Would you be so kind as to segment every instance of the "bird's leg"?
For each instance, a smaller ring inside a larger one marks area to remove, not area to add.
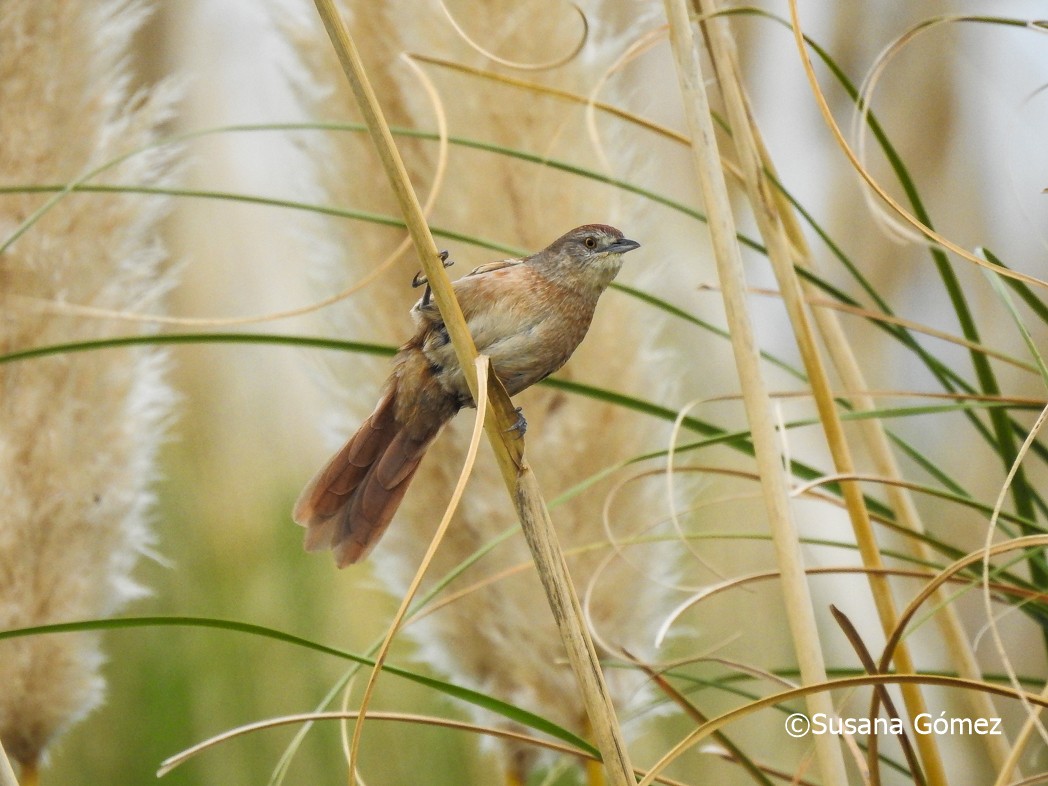
[[[431,290],[429,286],[427,277],[420,271],[415,274],[411,284],[413,289],[425,284],[426,288],[421,300],[421,304],[423,307],[429,304],[431,296]],[[455,263],[449,260],[449,253],[446,249],[438,253],[442,263],[445,268],[449,267]]]

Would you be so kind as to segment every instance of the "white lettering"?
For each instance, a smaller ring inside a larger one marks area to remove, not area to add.
[[[787,731],[793,736],[832,734],[836,736],[847,735],[867,736],[871,735],[904,735],[905,725],[901,719],[882,717],[873,718],[863,717],[856,718],[829,716],[824,713],[817,713],[811,716],[810,720],[800,713],[796,713],[787,719]],[[961,736],[984,735],[1002,735],[1001,718],[982,718],[948,717],[943,710],[937,717],[930,713],[919,713],[913,720],[913,730],[917,735],[954,735]]]
[[[826,718],[827,716],[823,713],[815,713],[811,718],[811,733],[817,735],[827,733]]]

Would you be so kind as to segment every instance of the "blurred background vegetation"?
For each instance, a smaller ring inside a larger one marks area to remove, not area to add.
[[[161,558],[143,560],[135,576],[151,592],[125,613],[229,619],[263,626],[361,654],[382,635],[399,599],[388,588],[404,579],[382,559],[337,572],[327,555],[306,555],[288,513],[300,486],[376,395],[386,359],[286,346],[214,343],[170,348],[177,420],[162,451],[154,524]],[[891,56],[871,102],[941,233],[968,250],[986,246],[1017,270],[1044,279],[1046,245],[1048,61],[1042,32],[983,21],[930,28]],[[207,627],[143,627],[105,633],[107,702],[54,745],[43,783],[152,783],[161,760],[240,723],[313,710],[346,670],[346,662],[270,639]],[[565,66],[524,73],[478,54],[452,25],[510,60],[548,64],[582,36],[578,14],[561,2],[495,2],[481,14],[467,1],[445,4],[351,4],[350,22],[392,123],[435,131],[429,100],[399,55],[407,50],[586,95],[680,132],[685,127],[660,4],[609,0],[579,5],[590,27],[581,52]],[[315,79],[324,38],[298,38],[314,8],[304,0],[163,0],[135,39],[134,68],[143,87],[174,74],[184,91],[171,134],[240,125],[353,120],[334,71],[327,83]],[[715,325],[724,325],[714,268],[703,223],[645,196],[493,153],[455,150],[431,223],[473,238],[534,251],[577,223],[607,220],[644,244],[621,280]],[[286,207],[179,196],[164,233],[180,281],[168,298],[167,313],[190,317],[241,317],[298,308],[357,280],[400,241],[400,231],[365,221],[317,218]],[[753,14],[731,20],[755,114],[786,189],[820,223],[899,316],[958,335],[957,317],[922,242],[890,236],[828,132],[811,96],[787,27]],[[685,146],[599,111],[592,136],[585,106],[425,63],[454,134],[561,160],[698,208],[694,173]],[[569,378],[641,397],[674,413],[694,400],[706,401],[688,413],[730,431],[745,426],[738,393],[730,346],[721,338],[613,291],[604,298],[591,339]],[[178,157],[184,187],[388,212],[389,197],[360,134],[227,131],[183,140]],[[653,628],[694,589],[775,566],[759,499],[745,478],[681,472],[675,493],[690,540],[669,552],[638,552],[648,581],[672,586],[650,615]],[[683,616],[658,661],[714,654],[726,661],[690,664],[682,683],[708,717],[736,706],[740,697],[701,682],[727,679],[738,663],[795,677],[795,661],[776,581],[713,596]],[[799,3],[805,31],[857,85],[897,36],[941,14],[989,14],[1021,20],[1044,13],[1038,2],[886,2]],[[360,770],[369,786],[500,783],[501,763],[470,734],[375,720],[365,734]],[[960,410],[885,420],[917,451],[979,501],[992,506],[1005,479],[1000,445],[979,437]],[[409,276],[417,266],[410,253],[382,278],[392,296],[359,294],[329,309],[250,330],[396,344],[408,335]],[[226,742],[165,775],[162,783],[183,784],[267,784],[296,727],[281,727]],[[843,316],[871,390],[898,392],[886,401],[922,404],[912,393],[942,390],[924,365],[870,321]],[[829,575],[810,578],[829,668],[855,671],[861,665],[826,610],[831,602],[845,610],[876,656],[883,638],[863,576]],[[807,740],[791,740],[782,730],[783,714],[767,709],[728,728],[734,739],[754,759],[816,782]],[[981,270],[952,260],[985,345],[1033,363],[1014,320]],[[339,729],[326,721],[311,731],[291,763],[286,783],[335,784],[347,781]],[[1014,598],[999,622],[1012,666],[1036,693],[1045,678],[1044,631]],[[934,538],[963,554],[983,545],[988,514],[918,494],[918,508]],[[543,486],[551,500],[590,472],[667,445],[671,423],[642,416],[634,450],[594,456],[582,468],[546,466]],[[676,711],[648,713],[645,702],[631,708],[651,722],[627,724],[637,766],[648,766],[696,725]],[[386,676],[374,708],[467,719],[463,706],[413,683]],[[780,301],[757,292],[751,298],[762,349],[800,365]],[[978,739],[944,739],[951,783],[990,783],[996,770]],[[753,782],[736,763],[694,750],[668,771],[684,784]],[[794,511],[805,538],[852,542],[845,516],[822,503],[798,500]],[[978,591],[953,600],[988,674],[1003,670],[989,639]],[[520,397],[540,451],[543,419],[566,407],[585,417],[592,400],[548,391]],[[1035,372],[997,363],[1001,392],[1043,404],[1045,382]],[[925,623],[909,639],[921,670],[952,670],[935,626]],[[435,142],[401,140],[420,192],[434,183]],[[457,261],[453,277],[501,254],[491,248],[437,237]],[[395,641],[391,663],[448,678],[407,635]],[[921,337],[932,355],[975,385],[967,348]],[[869,307],[871,303],[810,231],[825,278]],[[790,455],[831,470],[819,432],[797,428]],[[860,564],[852,550],[813,545],[803,552],[811,567]],[[819,76],[839,122],[847,129],[855,104],[820,65]],[[1034,734],[1019,761],[1025,775],[1048,770],[1048,742]],[[656,476],[633,504],[664,520],[663,481]],[[620,376],[606,358],[634,338],[640,373]],[[932,714],[965,715],[956,691],[931,689]],[[776,288],[764,257],[754,252],[746,259],[753,288]],[[997,705],[1012,736],[1027,717],[1017,702],[1001,699]],[[700,462],[742,470],[752,463],[726,447]],[[1044,320],[1026,305],[1020,311],[1038,346],[1046,335]],[[844,714],[863,714],[869,693],[836,696]],[[784,421],[812,416],[811,402],[785,399]],[[799,390],[797,379],[768,365],[772,390]],[[870,171],[900,194],[881,155],[870,154]],[[627,469],[589,491],[598,510]],[[923,584],[907,578],[893,585],[901,607]],[[904,459],[904,476],[932,484],[928,470]],[[327,159],[343,139],[360,159]],[[1044,461],[1029,467],[1030,486],[1043,487]],[[913,783],[913,777],[888,767],[885,783]],[[467,645],[467,627],[444,644],[450,650]],[[649,43],[620,68],[618,58],[642,40]],[[739,685],[757,695],[771,688],[755,678]],[[901,549],[904,538],[885,534],[881,550]],[[358,268],[332,266],[340,254],[356,255]],[[1015,410],[1015,420],[1029,428],[1037,411]],[[760,8],[785,18],[786,3],[766,2]],[[350,205],[330,185],[343,177]],[[572,771],[550,777],[566,785],[580,777]],[[902,763],[898,748],[883,740],[886,755]],[[593,429],[632,427],[598,420]]]

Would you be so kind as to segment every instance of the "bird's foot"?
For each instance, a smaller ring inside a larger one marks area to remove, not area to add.
[[[423,285],[427,285],[421,300],[421,306],[427,306],[431,298],[431,290],[428,283],[428,278],[425,276],[423,271],[419,271],[414,276],[411,283],[412,288],[416,288]],[[449,253],[447,250],[439,251],[439,256],[444,267],[447,268],[455,263],[449,259]]]
[[[527,429],[527,422],[522,412],[522,407],[516,407],[515,412],[517,419],[513,426],[512,426],[505,431],[510,432],[516,432],[518,438],[523,438]]]

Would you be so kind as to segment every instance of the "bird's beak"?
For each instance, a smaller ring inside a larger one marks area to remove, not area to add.
[[[608,252],[621,254],[639,248],[640,244],[638,242],[624,238],[616,240],[607,247]]]

